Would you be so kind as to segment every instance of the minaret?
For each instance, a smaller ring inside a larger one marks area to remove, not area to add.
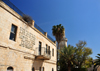
[[[64,31],[64,35],[61,42],[59,44],[60,49],[61,48],[66,46],[67,48],[67,38],[65,36],[65,29]]]

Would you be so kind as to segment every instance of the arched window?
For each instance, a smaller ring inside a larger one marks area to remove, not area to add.
[[[13,71],[13,67],[9,67],[8,66],[7,71]]]
[[[34,67],[33,66],[32,71],[35,71]]]
[[[54,71],[53,67],[52,70],[53,71]]]

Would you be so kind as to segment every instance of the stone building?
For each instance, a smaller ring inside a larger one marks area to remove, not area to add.
[[[57,61],[56,56],[56,42],[55,42],[49,37],[47,33],[43,31],[32,21],[32,25],[31,26],[26,22],[22,19],[22,15],[23,13],[19,10],[8,0],[0,0],[0,71],[56,71],[56,59]]]
[[[65,32],[64,30],[64,35],[61,42],[60,42],[59,46],[60,48],[67,47],[67,38],[65,36]]]

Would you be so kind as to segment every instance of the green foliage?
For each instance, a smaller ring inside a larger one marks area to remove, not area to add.
[[[60,43],[61,39],[63,38],[64,32],[64,27],[60,24],[58,25],[55,26],[55,24],[52,29],[52,33],[54,37],[55,36],[57,42]]]
[[[62,70],[65,66],[66,67],[65,70],[68,66],[68,71],[71,71],[71,66],[73,65],[74,55],[76,48],[72,47],[74,46],[68,45],[68,47],[65,47],[59,50],[60,55],[59,64],[60,62],[60,67]]]
[[[88,59],[90,54],[92,54],[92,50],[90,48],[86,47],[84,46],[86,46],[86,42],[84,41],[79,41],[78,45],[77,43],[76,46],[76,51],[75,56],[75,60],[74,64],[80,68],[82,67],[83,64],[84,66],[85,61]]]
[[[58,44],[57,49],[57,67],[58,67],[58,54],[59,44],[61,41],[64,35],[64,27],[60,24],[58,25],[55,26],[55,24],[52,28],[52,31],[53,37],[54,35]],[[57,68],[57,69],[58,69],[58,68]]]
[[[91,67],[91,66],[93,63],[93,59],[90,57],[88,57],[82,65],[82,68],[87,68]]]
[[[96,54],[99,56],[96,56],[97,58],[95,62],[94,63],[94,69],[96,69],[96,67],[100,65],[100,54]]]
[[[73,59],[74,54],[75,50],[75,48],[73,46],[69,45],[67,46],[69,47],[66,47],[62,48],[59,52],[61,56],[63,56],[67,61],[71,61],[69,60]]]
[[[91,67],[92,63],[92,58],[88,56],[91,54],[92,54],[92,50],[90,48],[86,47],[85,48],[86,42],[84,41],[79,41],[79,43],[75,45],[77,46],[75,47],[68,45],[68,47],[65,47],[59,50],[60,55],[59,58],[60,56],[59,60],[60,70],[64,71],[68,71],[66,69],[68,68],[69,71],[72,71],[70,70],[77,67],[81,69],[82,68],[87,68]]]

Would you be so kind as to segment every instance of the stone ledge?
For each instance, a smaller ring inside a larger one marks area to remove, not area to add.
[[[25,59],[34,60],[35,60],[35,57],[24,56]]]
[[[22,51],[20,50],[14,49],[8,46],[2,45],[0,45],[0,47],[5,48],[7,48],[13,50],[24,53],[32,55],[36,56],[34,55],[36,54],[30,54],[32,53]]]

